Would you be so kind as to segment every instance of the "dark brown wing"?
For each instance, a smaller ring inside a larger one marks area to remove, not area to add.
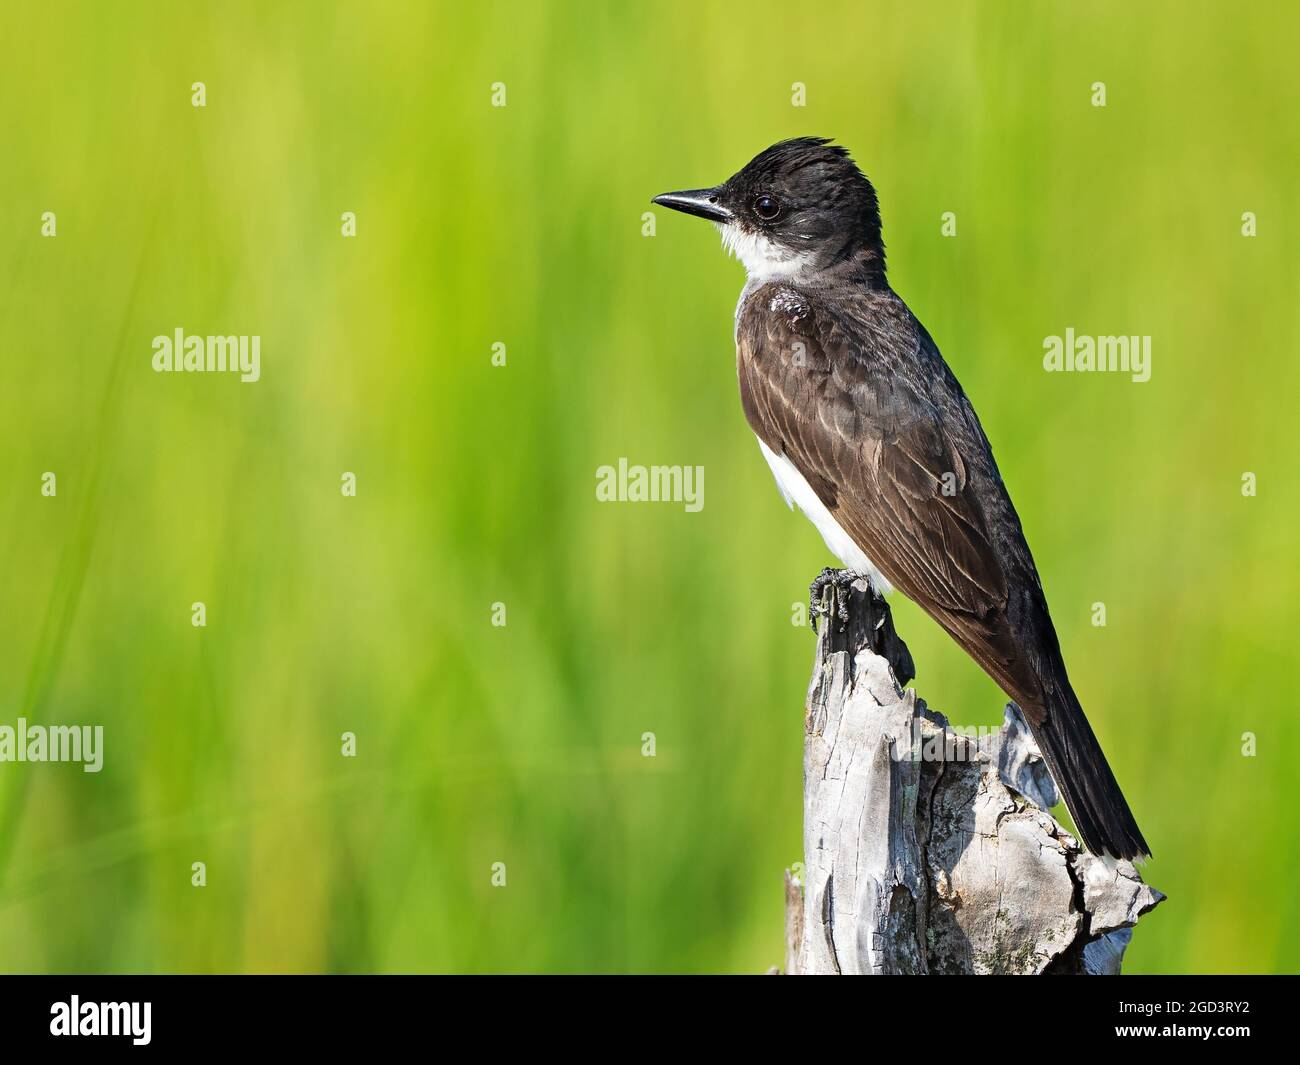
[[[982,433],[959,388],[922,329],[894,294],[863,293],[858,300],[829,307],[787,288],[770,284],[748,297],[737,322],[738,370],[743,406],[751,427],[771,450],[790,459],[844,529],[891,584],[933,616],[1032,718],[1042,716],[1041,675],[1020,649],[1008,615],[1008,569],[1019,585],[1026,564],[1037,586],[1026,546],[1023,559],[1006,557],[1009,543],[1014,557],[1019,527]],[[1015,536],[999,535],[1009,513]],[[990,515],[990,495],[999,503]]]
[[[1128,859],[1150,852],[1069,682],[1038,575],[1016,514],[973,410],[927,333],[892,292],[862,288],[835,296],[822,289],[807,293],[771,283],[756,290],[744,302],[737,321],[738,372],[746,418],[768,448],[792,462],[847,533],[891,583],[930,614],[1020,706],[1088,848]]]

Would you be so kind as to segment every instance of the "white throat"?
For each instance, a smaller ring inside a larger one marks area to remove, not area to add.
[[[751,281],[765,281],[780,278],[792,278],[798,276],[811,264],[812,258],[810,253],[794,252],[774,242],[761,232],[742,230],[738,223],[718,224],[724,249],[743,264]]]

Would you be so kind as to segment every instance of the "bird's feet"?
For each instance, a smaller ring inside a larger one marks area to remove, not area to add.
[[[817,632],[817,618],[824,616],[829,617],[830,610],[833,609],[841,631],[845,630],[849,617],[847,602],[847,590],[860,576],[848,569],[837,569],[826,567],[812,583],[809,589],[809,620],[814,632]],[[824,591],[829,587],[833,590],[830,609],[823,606]]]

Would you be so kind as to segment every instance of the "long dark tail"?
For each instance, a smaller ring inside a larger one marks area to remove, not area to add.
[[[1077,699],[1067,682],[1054,686],[1053,697],[1042,724],[1031,727],[1049,769],[1088,851],[1131,860],[1150,856],[1150,851]]]

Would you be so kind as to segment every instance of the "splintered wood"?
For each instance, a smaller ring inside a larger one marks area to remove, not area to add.
[[[1165,898],[1144,883],[1132,863],[1090,855],[1047,811],[1058,801],[1055,788],[1017,708],[1008,703],[1003,726],[995,730],[958,730],[903,686],[915,675],[910,653],[895,632],[887,604],[862,581],[825,593],[846,597],[847,621],[836,619],[836,602],[821,623],[807,709],[804,766],[804,865],[801,878],[787,874],[787,972],[801,974],[1117,974],[1135,922]]]

